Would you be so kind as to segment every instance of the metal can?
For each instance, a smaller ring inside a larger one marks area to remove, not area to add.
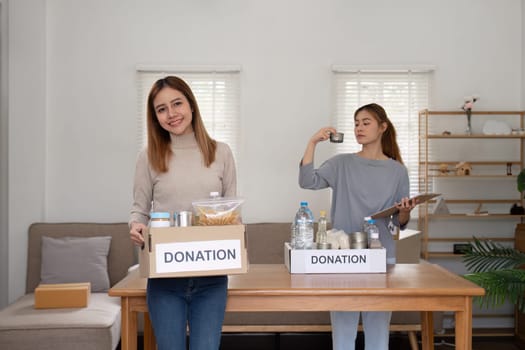
[[[349,234],[350,238],[350,249],[366,249],[368,246],[368,238],[366,233],[364,232],[353,232]]]
[[[185,227],[192,226],[193,213],[189,211],[182,211],[178,213],[177,214],[177,226],[181,227]]]
[[[317,243],[317,249],[331,249],[331,243],[325,242],[321,242],[323,243]]]

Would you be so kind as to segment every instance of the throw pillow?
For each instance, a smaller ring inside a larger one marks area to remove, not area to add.
[[[41,284],[91,282],[91,292],[104,292],[108,290],[110,286],[107,264],[107,258],[109,251],[112,236],[81,237],[71,237],[55,238],[42,236],[42,245]]]

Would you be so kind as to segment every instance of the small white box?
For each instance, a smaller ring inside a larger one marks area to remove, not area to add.
[[[324,250],[318,249],[308,249],[304,250],[292,249],[289,243],[285,241],[284,248],[285,265],[292,274],[323,273],[386,273],[386,249],[328,249]]]

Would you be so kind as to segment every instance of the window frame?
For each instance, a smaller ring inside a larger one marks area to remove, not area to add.
[[[368,103],[374,102],[383,106],[396,129],[397,139],[403,160],[408,172],[410,181],[410,195],[418,194],[419,172],[419,149],[418,145],[419,131],[418,112],[425,108],[429,108],[432,77],[435,68],[431,66],[389,67],[377,67],[334,65],[332,68],[333,100],[332,104],[333,110],[331,123],[334,127],[347,135],[346,142],[336,145],[334,153],[351,153],[359,151],[361,147],[353,140],[354,128],[353,114],[358,107]],[[406,85],[397,90],[407,90],[405,103],[398,103],[394,97],[395,93],[392,88],[396,81]],[[356,85],[355,91],[341,91],[341,84],[346,78],[347,83]],[[366,94],[363,84],[368,85],[372,91],[375,85],[377,91]],[[382,77],[390,77],[393,79],[381,81]],[[421,78],[422,82],[416,81],[415,77]],[[390,91],[384,90],[386,85]],[[406,120],[401,119],[406,115]],[[349,98],[352,93],[356,94]],[[405,76],[406,80],[401,79]]]
[[[197,101],[205,127],[212,138],[227,144],[231,149],[238,169],[240,156],[240,132],[241,128],[240,121],[240,97],[241,67],[236,65],[218,66],[183,66],[161,65],[137,65],[136,70],[137,114],[137,152],[143,149],[147,144],[146,110],[147,98],[150,89],[155,81],[169,75],[177,76],[186,81],[191,88]],[[198,75],[202,81],[209,79],[208,83],[213,85],[211,94],[206,97],[213,98],[211,102],[213,106],[211,111],[206,107],[202,93],[198,92],[202,90],[202,85],[197,89],[195,82]],[[222,103],[223,107],[225,102],[230,105],[221,111],[215,104],[218,94],[230,100]],[[229,90],[225,92],[217,93],[218,85],[221,80]],[[217,114],[224,114],[231,113],[227,116],[223,115],[218,118]],[[223,82],[228,79],[228,83]],[[218,131],[219,127],[222,132]]]

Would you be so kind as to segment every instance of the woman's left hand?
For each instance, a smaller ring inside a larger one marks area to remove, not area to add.
[[[417,199],[411,199],[407,197],[403,197],[400,202],[395,204],[396,208],[400,211],[401,214],[403,212],[408,213],[418,204]]]
[[[411,199],[407,197],[405,197],[401,199],[400,203],[396,203],[395,207],[399,210],[398,217],[400,225],[406,225],[410,219],[410,212],[418,203],[417,199]]]

